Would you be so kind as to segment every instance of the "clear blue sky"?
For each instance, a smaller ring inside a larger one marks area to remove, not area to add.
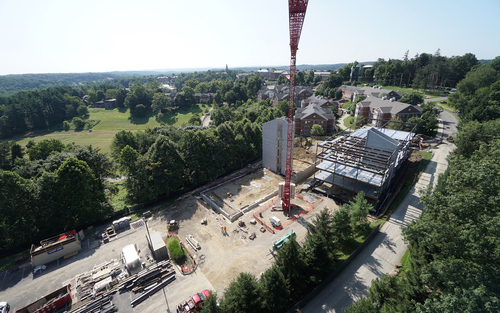
[[[90,72],[210,67],[215,68],[231,67],[289,65],[288,0],[134,0],[0,0],[0,74]],[[453,1],[441,0],[360,0],[356,1],[310,0],[297,55],[297,64],[326,64],[371,61],[381,58],[401,58],[408,49],[411,57],[418,53],[434,53],[439,47],[443,56],[463,55],[468,52],[475,54],[478,59],[492,59],[500,54],[500,0]]]

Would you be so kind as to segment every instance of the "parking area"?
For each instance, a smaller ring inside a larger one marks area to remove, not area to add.
[[[307,232],[306,226],[311,218],[325,206],[333,210],[338,207],[332,200],[310,193],[302,193],[303,199],[296,199],[291,202],[299,208],[292,212],[295,216],[295,220],[289,220],[280,212],[271,211],[272,207],[278,203],[274,197],[245,214],[232,224],[221,215],[203,205],[198,198],[191,196],[183,197],[166,209],[155,211],[152,217],[146,221],[150,232],[159,231],[162,236],[167,236],[167,221],[174,219],[179,222],[179,228],[176,232],[183,242],[189,234],[201,245],[200,250],[187,246],[194,256],[198,266],[192,274],[184,275],[176,267],[176,280],[133,309],[129,303],[136,295],[131,292],[114,293],[113,302],[120,312],[175,312],[175,307],[193,294],[205,289],[214,290],[219,294],[242,272],[251,273],[258,277],[273,264],[273,256],[271,250],[274,242],[292,231],[296,232],[299,243],[303,241]],[[33,274],[31,264],[24,264],[15,272],[5,271],[0,273],[0,300],[10,302],[12,312],[38,299],[61,286],[77,275],[90,270],[96,265],[114,259],[119,259],[122,248],[129,244],[136,244],[144,261],[151,254],[147,246],[147,232],[145,224],[141,222],[117,234],[116,238],[105,244],[94,238],[85,238],[82,242],[82,248],[77,255],[47,264],[47,268],[40,273]],[[254,201],[277,188],[279,179],[261,170],[253,177],[249,177],[225,186],[229,191],[216,190],[223,201],[239,205],[245,201]],[[249,223],[255,211],[262,214],[262,220],[267,222],[271,216],[276,216],[282,221],[283,229],[277,230],[274,235],[268,231],[260,232],[261,225]],[[254,240],[249,239],[251,233],[257,234]],[[206,226],[200,223],[205,217],[207,221]],[[244,222],[245,226],[239,226],[240,221]],[[221,231],[221,226],[225,226],[226,231]],[[252,195],[255,191],[258,195]]]

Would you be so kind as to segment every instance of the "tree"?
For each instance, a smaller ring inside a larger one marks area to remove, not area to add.
[[[221,306],[223,312],[236,312],[247,313],[262,312],[262,307],[261,292],[256,281],[256,279],[253,275],[246,273],[240,273],[237,279],[231,282],[229,286],[225,291],[223,300]]]
[[[307,286],[302,275],[305,268],[304,258],[299,249],[295,235],[292,235],[287,243],[286,242],[278,252],[275,260],[275,264],[279,270],[283,273],[289,287],[292,299],[296,300]]]
[[[350,210],[350,214],[351,224],[355,232],[359,232],[363,230],[368,225],[368,217],[369,211],[373,209],[373,205],[369,204],[365,196],[364,192],[361,191],[345,206]]]
[[[63,229],[69,229],[79,225],[95,221],[104,218],[113,211],[106,199],[104,192],[101,188],[100,184],[93,174],[89,166],[83,161],[70,157],[65,161],[55,173],[56,183],[58,187],[57,198],[57,206],[55,209],[58,213],[59,218],[57,219]]]
[[[167,96],[163,93],[155,93],[153,97],[152,106],[152,108],[153,112],[158,113],[165,113],[172,109],[173,102],[172,98],[171,98]]]
[[[88,115],[89,111],[88,112],[88,107],[85,105],[80,105],[77,110],[78,115],[80,116],[84,116]]]
[[[201,118],[199,114],[196,113],[192,115],[188,122],[188,124],[194,125],[196,126],[200,126],[202,123]]]
[[[119,157],[122,150],[125,146],[129,146],[135,150],[139,150],[139,145],[136,136],[131,131],[127,131],[123,130],[117,133],[116,133],[112,141],[110,146],[111,148],[111,153],[114,158],[118,158]]]
[[[342,99],[343,95],[342,88],[341,90],[340,88],[336,90],[335,95],[335,99],[340,100]]]
[[[418,105],[424,103],[424,98],[423,94],[417,92],[413,92],[403,96],[399,101],[400,102],[406,103],[414,105]]]
[[[324,133],[323,127],[322,126],[318,124],[314,124],[312,127],[311,131],[311,135],[316,136],[322,136]]]
[[[306,76],[305,79],[305,83],[310,85],[314,83],[314,71],[312,70],[310,70]]]
[[[386,128],[390,129],[399,130],[404,130],[405,128],[405,126],[399,117],[396,115],[395,117],[391,118],[390,122],[386,125]]]
[[[350,220],[350,209],[346,206],[342,206],[332,214],[331,223],[332,224],[331,229],[332,233],[336,235],[338,241],[341,245],[345,245],[348,241],[352,239],[353,231]]]
[[[39,142],[33,145],[27,146],[28,152],[29,157],[31,161],[36,160],[45,160],[51,153],[56,152],[60,152],[64,149],[65,145],[61,141],[56,139],[52,139],[48,140],[47,139]]]
[[[140,117],[145,117],[147,113],[146,107],[142,104],[138,104],[135,109],[135,116]]]
[[[217,298],[217,294],[215,291],[211,290],[210,292],[210,296],[205,300],[204,305],[201,309],[200,312],[205,313],[223,313],[222,309],[219,307]]]
[[[263,312],[267,312],[271,313],[278,312],[285,312],[289,307],[290,292],[288,287],[287,282],[282,272],[275,266],[272,266],[262,274],[259,284],[262,289],[262,296]]]
[[[72,120],[73,125],[78,129],[82,129],[85,125],[85,121],[78,117],[74,117]]]

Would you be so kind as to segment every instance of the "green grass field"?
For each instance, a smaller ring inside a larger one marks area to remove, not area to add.
[[[13,140],[24,146],[31,140],[37,142],[46,139],[56,139],[60,140],[65,144],[74,143],[84,146],[90,145],[100,148],[103,153],[110,153],[110,145],[115,134],[122,130],[136,131],[161,125],[162,122],[169,125],[180,126],[185,125],[193,115],[197,113],[202,116],[204,110],[210,108],[211,104],[197,104],[193,109],[189,110],[180,111],[174,114],[167,114],[159,118],[150,113],[145,117],[141,118],[135,118],[131,117],[127,109],[115,109],[111,110],[101,109],[89,109],[89,114],[86,120],[93,120],[98,122],[92,129],[92,133],[85,129],[75,131],[74,129],[66,131],[60,130],[47,133],[34,133],[33,135],[7,139]]]

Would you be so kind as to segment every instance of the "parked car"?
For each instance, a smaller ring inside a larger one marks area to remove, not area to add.
[[[0,313],[8,313],[10,311],[10,307],[8,303],[6,302],[0,302]]]

